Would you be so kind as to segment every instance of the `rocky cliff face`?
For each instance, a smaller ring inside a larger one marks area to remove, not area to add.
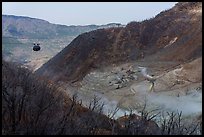
[[[173,8],[162,12],[154,18],[140,22],[131,22],[124,27],[111,28],[107,29],[101,29],[82,34],[75,39],[65,48],[58,54],[41,67],[36,73],[49,78],[55,81],[61,80],[64,81],[68,81],[72,80],[75,81],[79,80],[91,70],[94,69],[109,65],[116,65],[121,63],[133,61],[141,59],[143,60],[162,61],[173,61],[178,62],[181,64],[187,61],[189,61],[202,56],[202,7],[202,3],[197,2],[177,3]]]

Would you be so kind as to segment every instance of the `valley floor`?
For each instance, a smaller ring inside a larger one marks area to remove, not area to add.
[[[140,115],[140,112],[145,104],[148,111],[159,110],[154,112],[155,113],[164,111],[177,112],[182,112],[184,117],[191,117],[192,119],[196,118],[202,114],[202,80],[194,81],[188,79],[184,74],[187,73],[188,69],[185,69],[185,65],[178,65],[178,62],[155,62],[139,61],[137,62],[122,64],[120,66],[103,68],[102,69],[93,71],[86,75],[81,82],[70,84],[61,83],[64,87],[68,94],[73,94],[78,93],[79,98],[83,99],[84,106],[88,106],[88,104],[93,97],[96,96],[101,99],[101,103],[105,104],[104,109],[106,115],[110,114],[116,107],[119,107],[119,111],[115,114],[115,118],[122,116],[131,112],[132,111]],[[151,83],[146,80],[141,74],[138,69],[139,66],[146,67],[147,69],[147,73],[152,74],[157,78],[154,85],[153,91],[150,91]]]

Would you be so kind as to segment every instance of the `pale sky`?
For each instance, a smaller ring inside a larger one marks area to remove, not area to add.
[[[177,2],[2,2],[2,14],[6,15],[27,16],[29,17],[43,19],[51,23],[67,25],[87,25],[94,24],[98,25],[110,23],[117,23],[126,24],[132,21],[139,21],[153,17],[162,11],[168,9],[172,8]]]

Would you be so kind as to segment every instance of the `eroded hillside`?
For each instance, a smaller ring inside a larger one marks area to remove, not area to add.
[[[196,58],[202,55],[202,17],[202,13],[200,9],[202,9],[202,3],[178,3],[172,9],[162,12],[152,19],[141,22],[132,22],[123,28],[118,28],[102,29],[82,34],[75,39],[64,49],[57,55],[41,67],[37,72],[38,73],[55,81],[68,81],[72,80],[75,81],[80,80],[91,70],[109,65],[115,65],[126,62],[134,61],[140,59],[158,61],[173,61],[181,64],[185,62]]]

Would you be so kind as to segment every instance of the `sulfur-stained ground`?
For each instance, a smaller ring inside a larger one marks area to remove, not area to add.
[[[103,68],[103,69],[93,71],[86,75],[81,82],[77,83],[77,86],[68,86],[66,90],[72,91],[72,94],[77,92],[79,96],[84,102],[84,104],[88,104],[88,103],[94,96],[98,96],[105,105],[106,110],[114,109],[117,105],[121,109],[117,115],[120,116],[126,113],[130,110],[134,110],[138,114],[146,102],[148,110],[156,109],[170,111],[182,111],[185,116],[195,114],[195,116],[200,115],[202,112],[202,58],[198,58],[198,59],[188,63],[179,66],[176,62],[145,62],[141,61],[131,63],[121,64],[120,66]],[[153,75],[158,78],[155,82],[154,90],[150,91],[151,83],[144,79],[144,78],[138,70],[138,66],[142,66],[147,68],[147,73]]]

